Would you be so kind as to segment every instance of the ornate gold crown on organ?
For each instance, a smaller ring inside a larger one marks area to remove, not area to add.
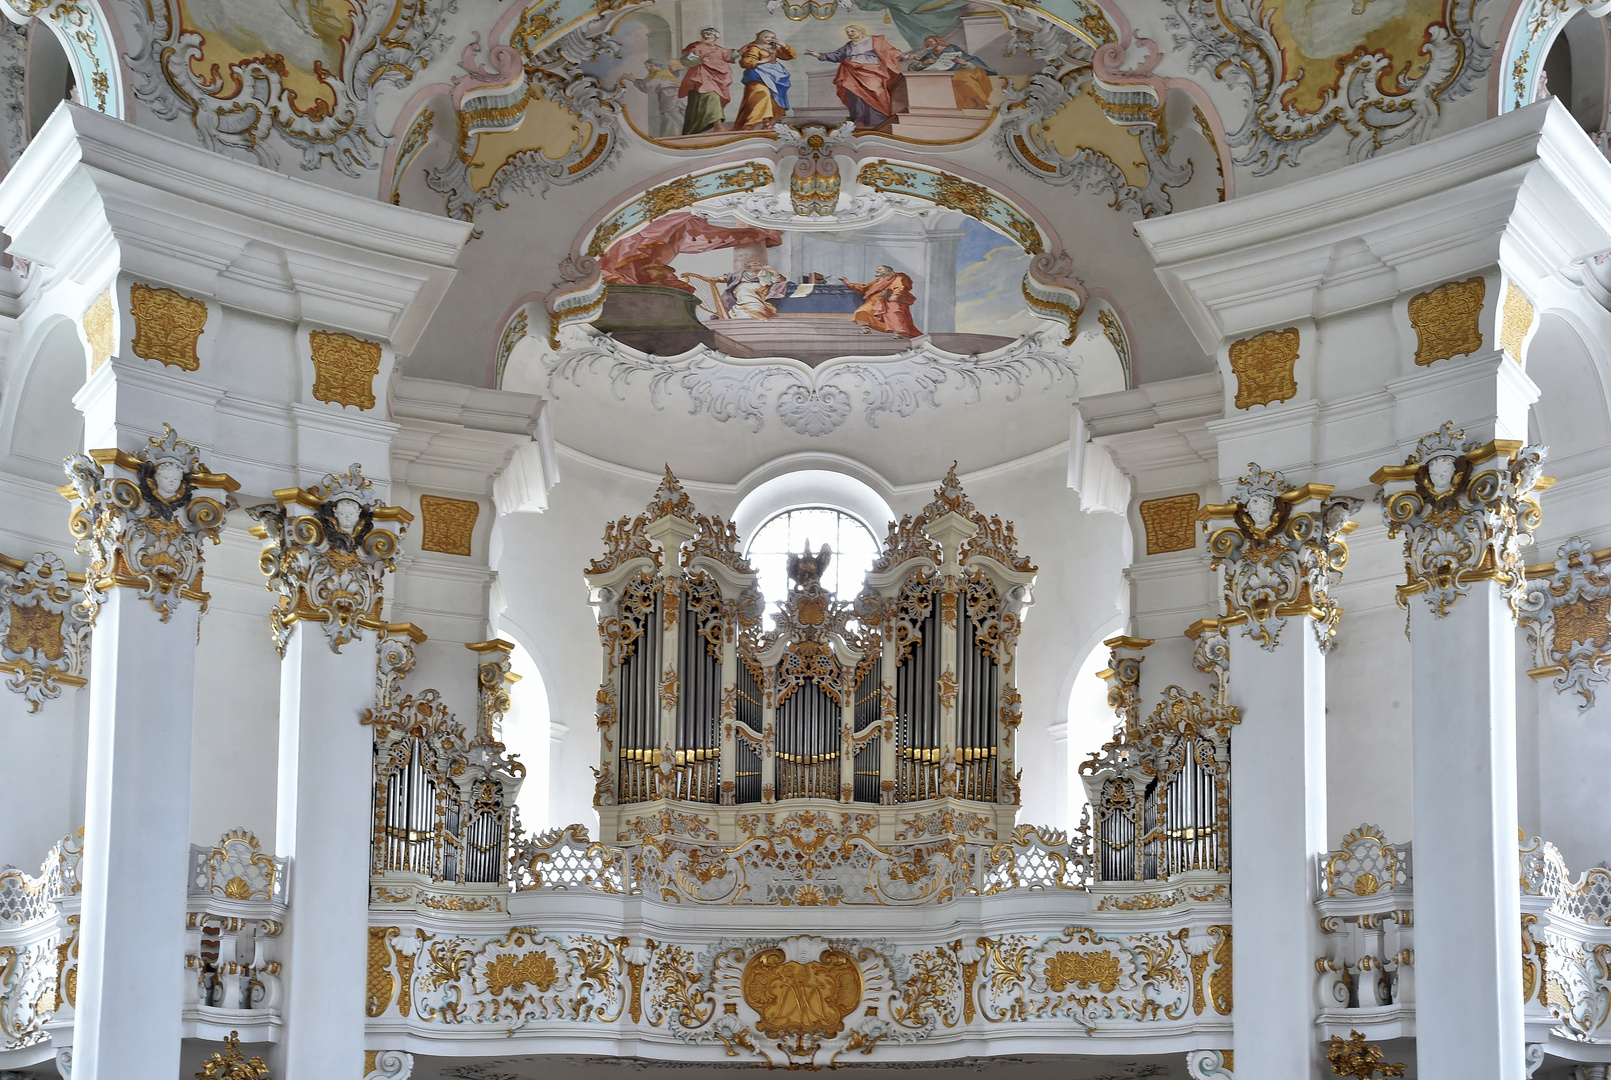
[[[788,556],[789,589],[773,628],[763,631],[756,574],[740,553],[736,529],[719,517],[699,513],[669,470],[644,513],[608,525],[605,553],[586,570],[604,651],[604,677],[597,696],[601,754],[595,797],[605,838],[623,839],[680,804],[696,804],[718,839],[737,839],[757,810],[788,802],[790,809],[854,810],[862,816],[855,831],[893,839],[902,819],[924,810],[974,815],[991,834],[1011,832],[1020,796],[1012,746],[1022,707],[1013,682],[1014,649],[1037,570],[1017,549],[1011,524],[977,511],[952,469],[923,512],[891,523],[881,552],[854,599],[835,598],[820,582],[834,555],[827,545]]]

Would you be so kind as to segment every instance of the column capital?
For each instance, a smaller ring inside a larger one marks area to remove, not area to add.
[[[511,642],[496,638],[491,640],[465,644],[466,648],[477,654],[477,678],[478,696],[477,721],[474,744],[502,751],[501,732],[502,722],[511,705],[508,688],[522,678],[512,671],[511,655],[515,647]]]
[[[393,629],[382,620],[383,574],[394,568],[401,535],[413,518],[405,509],[384,505],[357,463],[346,474],[328,474],[315,487],[282,489],[274,492],[277,503],[253,507],[249,512],[258,523],[251,532],[266,542],[260,565],[276,598],[270,627],[277,650],[283,655],[294,625],[299,622],[322,622],[333,652],[370,629],[384,633]]]
[[[1442,618],[1475,581],[1497,580],[1514,613],[1524,590],[1525,569],[1519,553],[1543,518],[1536,496],[1555,481],[1541,474],[1548,447],[1504,439],[1478,444],[1447,420],[1439,429],[1424,436],[1402,465],[1384,466],[1373,473],[1390,538],[1404,533],[1406,583],[1397,589],[1400,606],[1408,605],[1409,597],[1421,593],[1438,618]]]
[[[167,423],[162,435],[150,438],[134,455],[114,448],[69,456],[65,465],[70,482],[57,490],[75,505],[68,524],[80,552],[92,560],[85,580],[91,597],[97,597],[114,587],[132,588],[167,622],[183,600],[198,601],[204,612],[210,596],[202,590],[204,539],[217,543],[227,510],[237,504],[232,494],[239,486],[229,475],[209,473],[196,448],[180,439]]]
[[[1285,619],[1296,614],[1310,617],[1320,648],[1331,648],[1343,609],[1328,595],[1347,561],[1347,548],[1342,537],[1357,525],[1351,518],[1363,504],[1359,499],[1333,495],[1330,485],[1290,486],[1282,473],[1264,471],[1251,462],[1228,503],[1207,505],[1197,514],[1207,534],[1212,568],[1223,570],[1224,615],[1217,620],[1219,626],[1245,625],[1244,633],[1266,649],[1275,650]]]

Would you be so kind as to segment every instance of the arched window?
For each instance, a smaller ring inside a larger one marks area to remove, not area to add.
[[[759,585],[767,601],[766,615],[769,627],[788,592],[787,555],[799,552],[808,545],[815,551],[826,543],[834,553],[821,583],[841,600],[853,600],[879,551],[873,532],[863,520],[843,510],[827,506],[808,506],[784,510],[763,521],[752,537],[744,553],[757,573]]]

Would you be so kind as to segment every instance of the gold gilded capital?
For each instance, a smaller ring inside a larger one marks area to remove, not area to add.
[[[346,474],[328,474],[312,489],[291,488],[275,491],[276,502],[253,508],[248,512],[258,523],[252,532],[266,542],[260,563],[276,602],[271,613],[271,634],[282,656],[294,625],[299,622],[322,623],[333,651],[370,629],[385,635],[405,632],[406,624],[389,624],[382,620],[384,572],[393,569],[401,537],[412,518],[406,511],[384,505],[357,463]]]
[[[68,522],[79,552],[91,558],[87,586],[97,597],[113,587],[133,588],[166,622],[184,599],[199,602],[204,612],[209,597],[202,589],[204,539],[217,543],[227,510],[237,505],[232,494],[239,486],[230,476],[208,472],[195,447],[178,438],[171,426],[164,424],[164,432],[132,455],[114,448],[69,456],[65,465],[70,482],[57,490],[76,505]]]
[[[1230,502],[1206,506],[1198,515],[1207,533],[1212,566],[1222,571],[1225,614],[1216,621],[1216,629],[1245,624],[1244,633],[1268,649],[1275,649],[1286,617],[1309,616],[1322,650],[1332,646],[1342,609],[1329,595],[1347,561],[1347,547],[1342,538],[1353,526],[1352,516],[1362,504],[1358,499],[1334,496],[1330,485],[1310,484],[1292,488],[1281,473],[1264,471],[1250,463]]]
[[[1404,536],[1406,583],[1397,589],[1400,606],[1407,605],[1409,597],[1421,593],[1440,619],[1476,581],[1497,580],[1515,612],[1522,597],[1526,571],[1519,554],[1543,516],[1536,496],[1554,482],[1541,474],[1548,448],[1505,439],[1477,445],[1447,421],[1437,430],[1423,437],[1402,465],[1383,466],[1373,474],[1390,537]]]

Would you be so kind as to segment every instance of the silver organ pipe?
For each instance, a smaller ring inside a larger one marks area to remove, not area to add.
[[[659,631],[663,616],[663,592],[657,589],[651,607],[642,616],[639,636],[626,647],[627,653],[619,667],[619,704],[620,714],[618,782],[617,802],[624,803],[648,801],[656,796],[659,707],[657,696],[663,638]]]
[[[754,742],[738,736],[735,748],[735,801],[740,804],[759,803],[762,798],[761,761],[756,745],[762,734],[762,693],[749,663],[740,662],[737,675],[735,711],[736,722],[743,725],[753,735]]]
[[[881,793],[881,736],[873,733],[857,746],[853,764],[853,800],[860,803],[879,803]],[[879,722],[881,709],[881,687],[877,663],[870,663],[855,692],[853,732],[859,738],[865,730]]]
[[[997,730],[996,703],[998,692],[997,666],[977,640],[977,625],[965,609],[959,616],[959,689],[958,734],[959,768],[958,797],[992,803],[996,797],[996,771]]]
[[[914,801],[939,797],[940,713],[937,685],[940,642],[938,604],[931,599],[928,611],[918,628],[918,635],[909,654],[897,668],[896,692],[897,722],[897,778],[896,797],[898,801]]]
[[[678,702],[678,725],[676,749],[676,797],[688,801],[713,803],[719,801],[720,721],[722,679],[720,651],[700,633],[696,618],[698,610],[690,601],[696,593],[702,598],[714,592],[714,585],[694,578],[680,594],[679,629],[679,667],[681,686]]]

